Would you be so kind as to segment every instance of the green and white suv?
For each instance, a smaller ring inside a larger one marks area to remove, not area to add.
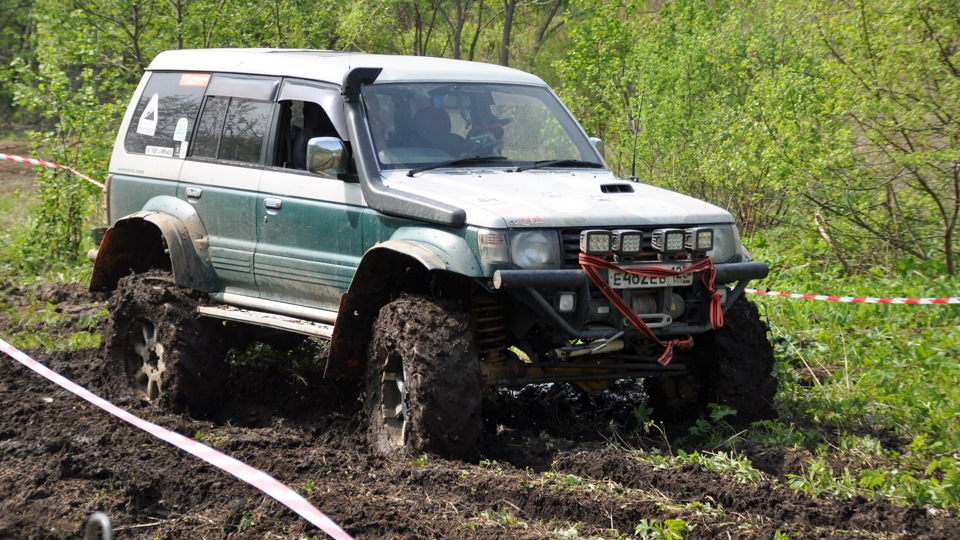
[[[208,408],[217,388],[229,328],[248,328],[240,335],[303,334],[330,338],[327,377],[365,376],[370,443],[382,451],[434,452],[468,458],[478,450],[482,431],[480,408],[483,387],[566,381],[589,391],[601,390],[615,379],[643,379],[655,408],[664,413],[695,412],[709,402],[732,406],[744,421],[771,415],[776,382],[771,373],[773,355],[755,308],[741,296],[748,281],[767,275],[767,265],[749,260],[731,215],[716,206],[676,193],[616,177],[606,165],[600,140],[590,138],[549,87],[537,76],[499,66],[442,59],[302,50],[176,50],[160,54],[148,68],[123,119],[112,155],[107,201],[110,224],[96,252],[91,290],[115,290],[104,345],[140,396],[194,409]]]

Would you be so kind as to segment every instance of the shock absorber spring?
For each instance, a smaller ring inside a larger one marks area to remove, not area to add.
[[[479,291],[472,296],[471,305],[471,312],[474,324],[477,348],[481,360],[496,362],[505,359],[506,343],[505,320],[501,303],[494,298]]]

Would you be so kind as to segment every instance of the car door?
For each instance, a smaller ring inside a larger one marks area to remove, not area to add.
[[[253,265],[257,236],[257,191],[266,154],[267,140],[274,114],[274,101],[280,82],[278,78],[270,78],[214,74],[210,81],[193,138],[181,172],[177,195],[191,205],[199,216],[208,235],[209,251],[213,266],[226,292],[257,296]]]
[[[285,80],[278,96],[276,129],[272,139],[272,160],[261,175],[257,205],[258,242],[254,259],[254,271],[261,298],[270,300],[333,311],[338,308],[340,295],[345,292],[356,270],[363,252],[360,215],[363,208],[359,183],[346,179],[325,177],[300,169],[304,165],[289,157],[302,154],[303,149],[292,148],[296,140],[305,145],[304,133],[344,138],[345,133],[339,87],[306,82]],[[315,125],[310,125],[311,114],[304,112],[320,107],[320,119],[314,118]]]

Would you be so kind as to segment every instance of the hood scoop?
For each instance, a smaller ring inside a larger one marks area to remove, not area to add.
[[[621,183],[617,184],[604,184],[600,186],[603,193],[633,193],[634,191],[632,184]]]

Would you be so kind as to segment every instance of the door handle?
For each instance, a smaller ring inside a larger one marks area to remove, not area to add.
[[[280,210],[282,205],[282,201],[277,198],[264,198],[264,204],[265,208],[272,210]]]
[[[202,189],[197,187],[187,187],[185,191],[186,197],[190,198],[199,199],[202,195]]]

